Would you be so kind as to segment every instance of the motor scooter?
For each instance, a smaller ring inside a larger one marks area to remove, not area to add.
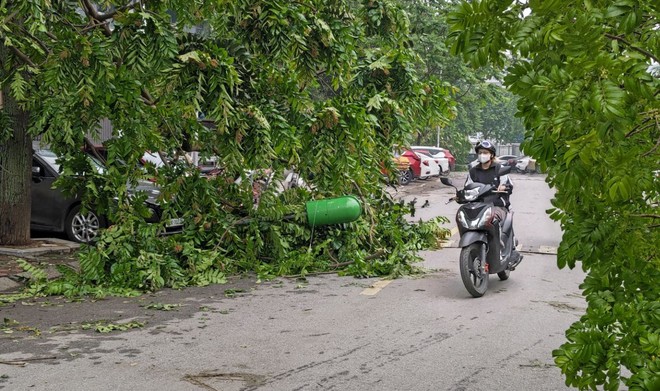
[[[513,211],[509,210],[503,223],[493,221],[493,204],[484,202],[484,198],[497,192],[496,186],[488,184],[476,183],[470,183],[460,190],[452,184],[451,178],[442,177],[441,182],[456,189],[456,195],[447,202],[455,201],[461,205],[456,213],[456,221],[460,236],[459,246],[461,250],[459,264],[461,277],[465,287],[473,297],[480,297],[484,295],[488,288],[490,274],[497,274],[500,280],[507,280],[518,264],[522,261],[523,257],[515,248],[518,244],[513,232]],[[510,167],[501,167],[500,176],[510,172]]]

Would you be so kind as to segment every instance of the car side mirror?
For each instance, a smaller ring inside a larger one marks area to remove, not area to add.
[[[42,168],[38,166],[32,166],[32,181],[35,183],[41,183],[43,179],[42,176]]]
[[[440,178],[442,184],[449,186],[453,186],[453,184],[450,178],[445,177],[441,177],[443,178]]]

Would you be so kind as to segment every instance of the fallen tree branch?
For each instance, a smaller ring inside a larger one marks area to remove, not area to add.
[[[10,14],[4,19],[4,23],[5,25],[12,21],[15,16],[18,15],[19,11],[14,11],[14,12]]]
[[[0,364],[10,365],[21,366],[26,366],[28,362],[34,361],[49,360],[57,359],[56,355],[51,357],[39,357],[29,358],[17,360],[12,360],[0,361]]]
[[[22,33],[33,41],[37,43],[46,53],[51,53],[51,49],[41,40],[32,34],[27,30],[21,26],[16,24],[12,22],[12,26],[13,25],[22,32]]]
[[[303,274],[291,275],[285,275],[280,277],[287,278],[299,278],[307,276],[319,275],[328,274],[334,274],[338,271],[334,270],[335,271],[312,272]],[[369,261],[378,258],[386,253],[385,249],[381,249],[374,253],[365,257],[363,261]],[[347,262],[337,263],[331,266],[334,268],[338,268],[341,267],[348,266],[354,263],[356,261],[345,261]]]
[[[97,12],[97,17],[94,17],[98,20],[101,21],[105,21],[114,17],[117,13],[132,9],[134,9],[138,6],[141,6],[141,0],[136,0],[138,1],[132,1],[129,3],[125,5],[119,7],[111,11],[106,13],[102,13],[102,14]]]
[[[83,0],[82,2],[85,13],[90,19],[91,27],[102,27],[106,36],[111,36],[112,32],[107,24],[103,23],[101,16],[95,6],[90,0]]]
[[[17,57],[18,57],[25,63],[32,67],[37,68],[36,64],[25,54],[22,52],[17,48],[11,45],[11,49]]]
[[[104,28],[112,22],[110,21],[106,21],[97,24],[95,23],[88,25],[80,30],[80,33],[84,33],[90,30],[94,29],[98,27],[102,27]]]

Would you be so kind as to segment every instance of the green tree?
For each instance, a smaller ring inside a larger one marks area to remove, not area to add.
[[[517,108],[516,104],[517,100],[512,93],[497,85],[491,85],[486,96],[486,102],[480,111],[479,116],[482,119],[480,128],[476,128],[476,133],[481,133],[485,139],[495,140],[506,143],[517,142],[521,142],[524,135],[524,128],[522,120],[516,117]]]
[[[559,267],[580,265],[588,274],[581,288],[588,304],[586,313],[566,331],[567,342],[553,352],[556,364],[565,375],[567,384],[586,390],[600,386],[607,390],[617,390],[622,382],[631,390],[660,390],[660,288],[659,223],[660,180],[658,176],[660,135],[660,80],[656,71],[660,50],[660,3],[652,0],[628,0],[575,2],[562,0],[521,2],[489,0],[458,3],[449,20],[452,27],[453,50],[475,66],[488,64],[503,65],[512,55],[514,63],[506,69],[505,85],[519,97],[518,108],[527,130],[524,143],[525,151],[535,157],[548,172],[548,182],[557,189],[550,216],[560,222],[564,232],[557,259]]]
[[[475,69],[465,64],[460,58],[450,55],[450,49],[446,44],[449,31],[447,16],[453,4],[445,1],[412,0],[399,2],[408,14],[411,21],[411,29],[410,40],[422,61],[418,62],[418,72],[422,80],[437,78],[452,86],[456,103],[452,117],[443,122],[440,128],[419,128],[416,144],[436,144],[439,140],[440,145],[449,148],[461,162],[471,149],[467,136],[481,133],[491,138],[507,142],[521,141],[524,130],[521,120],[514,117],[516,110],[515,100],[512,94],[501,86],[490,81],[503,78],[501,72],[491,67]]]
[[[84,195],[85,205],[103,210],[116,224],[105,230],[96,245],[81,252],[81,274],[64,273],[66,278],[46,288],[47,293],[98,293],[98,287],[146,289],[221,281],[226,273],[252,270],[263,276],[343,269],[355,275],[398,274],[409,272],[417,250],[439,239],[442,231],[437,224],[409,225],[403,217],[410,207],[394,202],[384,190],[381,165],[391,168],[392,144],[408,144],[416,125],[434,126],[449,116],[451,101],[449,87],[433,80],[421,81],[415,71],[416,53],[406,44],[410,21],[392,1],[307,0],[292,2],[282,0],[193,2],[185,1],[67,2],[0,0],[1,81],[5,99],[1,118],[0,163],[13,162],[2,169],[0,242],[7,243],[15,240],[9,234],[30,209],[21,207],[21,217],[6,213],[19,196],[26,200],[25,181],[29,181],[29,165],[19,156],[30,156],[26,141],[37,135],[62,157],[64,174],[87,173],[91,180],[80,182],[65,174],[58,185]],[[223,172],[214,179],[201,177],[197,171],[176,163],[146,175],[158,178],[164,222],[177,215],[186,220],[184,233],[173,238],[157,236],[164,224],[147,224],[143,193],[132,194],[128,189],[146,174],[135,164],[146,150],[179,155],[193,145],[204,157],[217,156]],[[364,207],[364,218],[344,226],[306,227],[304,201],[345,194],[358,194]],[[104,118],[111,119],[115,136],[107,145],[107,169],[103,175],[92,173],[80,149],[86,134]],[[281,193],[268,186],[256,203],[247,170],[272,169],[276,179],[293,166],[311,186]],[[21,133],[19,113],[26,113],[28,131]],[[201,112],[211,121],[208,127],[197,119]]]

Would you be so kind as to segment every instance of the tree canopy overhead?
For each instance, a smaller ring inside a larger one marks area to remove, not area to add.
[[[502,71],[494,67],[486,67],[475,69],[464,63],[460,58],[451,55],[447,39],[449,32],[449,26],[447,22],[447,15],[451,10],[452,2],[432,0],[400,0],[401,7],[408,13],[411,23],[410,41],[422,61],[416,63],[421,80],[438,78],[451,85],[455,91],[455,116],[436,129],[419,127],[416,144],[420,145],[435,144],[439,141],[440,146],[449,148],[462,163],[468,152],[473,152],[467,136],[481,134],[486,138],[503,142],[521,142],[524,130],[522,121],[514,116],[516,111],[516,101],[512,93],[507,90],[497,81],[502,79]]]
[[[451,115],[451,87],[435,78],[420,79],[414,69],[417,56],[408,43],[409,19],[393,1],[306,0],[293,2],[283,0],[191,2],[186,0],[117,2],[1,0],[0,5],[0,33],[3,105],[0,151],[8,161],[29,155],[29,141],[37,135],[63,158],[65,174],[87,172],[90,181],[60,180],[60,185],[83,194],[88,203],[108,214],[117,223],[105,231],[94,248],[81,253],[82,274],[49,289],[55,292],[82,291],[91,285],[147,289],[221,281],[225,273],[251,269],[263,276],[342,268],[355,275],[396,274],[409,271],[417,250],[438,239],[439,227],[433,224],[409,225],[403,217],[410,207],[394,202],[384,190],[381,169],[384,165],[395,178],[391,160],[392,144],[409,145],[414,127],[440,124]],[[192,146],[204,157],[217,157],[222,174],[210,179],[175,164],[146,174],[157,178],[166,217],[181,216],[186,222],[184,233],[175,239],[157,237],[162,225],[145,223],[142,199],[129,193],[130,184],[146,176],[136,163],[145,151],[162,151],[176,156]],[[355,193],[364,205],[364,217],[352,224],[311,229],[304,224],[304,201]],[[107,144],[107,171],[102,175],[90,173],[80,148],[86,135],[104,117],[112,121],[114,136]],[[247,170],[271,169],[276,176],[293,167],[311,186],[280,194],[270,185],[256,203]],[[29,183],[29,161],[0,174],[1,183]],[[27,193],[18,186],[19,192],[0,192],[0,209],[16,208],[16,198]],[[202,114],[212,125],[207,127],[197,119]]]
[[[660,53],[660,2],[649,0],[585,1],[579,2],[561,0],[520,2],[514,1],[482,0],[459,3],[449,19],[454,50],[475,66],[498,65],[514,61],[506,70],[505,85],[519,97],[518,108],[527,130],[523,148],[547,168],[549,183],[557,189],[550,215],[561,223],[564,233],[558,254],[559,267],[580,265],[589,274],[581,287],[588,303],[587,313],[566,332],[567,342],[554,352],[555,361],[566,377],[566,384],[584,389],[618,390],[621,380],[631,390],[654,390],[660,388],[660,258],[658,251],[660,220],[660,74],[658,68]]]

